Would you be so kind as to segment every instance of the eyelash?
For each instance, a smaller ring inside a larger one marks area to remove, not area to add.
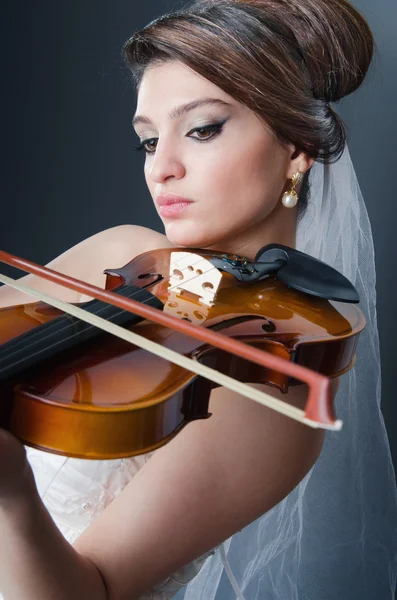
[[[209,141],[221,133],[226,120],[219,123],[210,124],[200,127],[191,130],[187,135],[188,136],[193,133],[198,132],[204,130],[209,130],[211,133],[210,137],[203,139],[196,138],[192,138],[199,142],[207,142]],[[150,151],[145,148],[146,144],[153,141],[159,138],[149,138],[142,141],[139,145],[134,148],[135,151],[144,151],[148,155],[154,154],[155,150]]]

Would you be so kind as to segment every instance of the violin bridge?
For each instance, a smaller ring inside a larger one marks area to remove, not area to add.
[[[207,260],[201,256],[190,252],[172,252],[170,258],[169,291],[172,296],[163,308],[167,313],[172,312],[178,317],[187,319],[192,322],[198,324],[203,322],[207,316],[209,310],[214,304],[216,294],[222,280],[222,273]]]

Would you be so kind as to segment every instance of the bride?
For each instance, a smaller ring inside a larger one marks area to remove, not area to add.
[[[170,443],[151,454],[111,461],[92,461],[56,456],[25,447],[5,430],[0,430],[0,590],[6,600],[140,600],[165,600],[176,596],[190,600],[217,600],[234,597],[257,600],[391,599],[396,579],[395,549],[397,520],[395,482],[379,402],[379,358],[375,306],[375,278],[371,229],[347,148],[344,124],[330,105],[356,90],[362,84],[372,59],[373,37],[364,18],[345,0],[202,0],[181,11],[159,18],[128,40],[123,51],[137,87],[138,103],[133,122],[145,160],[145,179],[166,233],[132,225],[113,227],[81,242],[50,263],[51,268],[103,287],[103,270],[111,265],[122,266],[146,250],[179,246],[215,249],[252,258],[263,245],[275,242],[303,250],[342,271],[358,287],[368,324],[360,342],[356,367],[335,382],[337,412],[346,425],[338,434],[313,430],[221,387],[213,390],[210,401],[211,419],[189,423]],[[28,275],[23,282],[71,303],[88,299]],[[284,395],[273,389],[265,391],[303,409],[306,402],[306,387],[301,384]],[[5,287],[0,289],[1,307],[31,302],[35,299]]]

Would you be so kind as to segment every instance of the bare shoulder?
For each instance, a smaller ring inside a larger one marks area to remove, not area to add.
[[[49,264],[52,266],[57,265],[67,269],[82,269],[88,273],[93,271],[102,273],[106,268],[119,266],[123,266],[139,254],[154,249],[171,246],[166,236],[154,230],[141,226],[129,224],[124,224],[107,229],[93,235],[74,246]]]
[[[173,247],[165,235],[146,227],[130,224],[126,224],[110,228],[95,235],[85,240],[84,244],[91,246],[95,251],[99,251],[99,255],[107,254],[109,260],[121,261],[126,261],[125,264],[136,256],[144,252],[156,249],[168,247]]]
[[[142,226],[125,224],[96,233],[73,246],[48,263],[47,266],[62,273],[104,288],[106,279],[104,273],[104,269],[121,267],[143,252],[160,248],[172,246],[164,234]],[[24,284],[28,285],[37,290],[52,294],[61,299],[68,302],[78,302],[87,299],[80,295],[32,275],[28,275],[22,278]],[[0,290],[0,308],[23,303],[36,302],[35,298],[3,286]]]
[[[57,259],[59,263],[63,260],[63,267],[72,268],[73,258],[77,258],[89,281],[98,285],[104,284],[105,280],[103,273],[104,269],[122,267],[139,255],[148,251],[173,246],[165,235],[146,227],[136,225],[124,224],[100,232],[88,238]]]
[[[76,246],[69,253],[62,256],[64,264],[60,265],[65,271],[75,269],[74,265],[76,256],[80,265],[80,274],[76,276],[100,287],[105,287],[106,277],[103,272],[107,269],[123,267],[140,254],[148,251],[173,246],[165,235],[146,227],[129,224],[125,224],[107,229],[92,236]],[[83,301],[89,298],[79,295],[77,301]]]

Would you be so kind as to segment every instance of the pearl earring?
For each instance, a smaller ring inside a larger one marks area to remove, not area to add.
[[[285,193],[282,198],[282,204],[287,208],[292,208],[296,206],[298,202],[298,196],[295,190],[295,187],[300,184],[303,178],[303,174],[298,171],[292,178],[292,187],[290,191]]]

